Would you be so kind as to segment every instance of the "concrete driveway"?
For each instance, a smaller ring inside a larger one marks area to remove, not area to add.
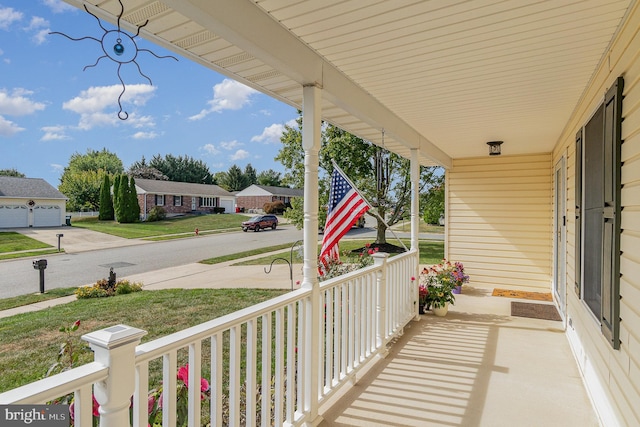
[[[5,231],[14,231],[29,237],[48,244],[57,247],[58,243],[58,234],[62,234],[61,241],[61,248],[68,253],[74,253],[94,250],[137,245],[150,243],[152,242],[139,239],[128,239],[77,227],[70,227],[65,226],[61,227],[31,228],[21,228],[2,230]]]

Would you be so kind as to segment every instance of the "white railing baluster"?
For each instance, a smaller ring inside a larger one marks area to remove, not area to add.
[[[246,392],[245,401],[246,405],[245,418],[245,424],[248,426],[256,426],[256,371],[256,358],[257,352],[256,348],[257,342],[257,319],[252,319],[247,322],[246,337],[246,371],[245,376]]]
[[[210,337],[211,341],[211,389],[210,412],[211,426],[222,426],[222,415],[223,375],[223,332],[221,331]]]
[[[310,316],[310,312],[306,310],[306,300],[303,299],[297,302],[297,312],[295,315],[297,320],[296,337],[296,349],[294,353],[294,365],[296,374],[294,378],[295,382],[295,393],[293,409],[293,414],[295,414],[298,408],[304,408],[304,397],[303,380],[307,366],[304,358],[300,357],[305,346],[304,340],[304,336],[306,325],[304,321],[308,313]],[[291,420],[293,423],[295,416]]]
[[[136,365],[135,387],[133,403],[133,427],[144,427],[148,426],[148,371],[148,362],[144,362]]]
[[[272,392],[271,388],[272,380],[272,347],[272,313],[267,313],[262,316],[262,374],[261,389],[262,393],[261,410],[261,426],[269,426],[271,417],[271,404]]]
[[[334,371],[334,336],[335,332],[334,325],[334,295],[336,287],[328,290],[324,294],[324,303],[323,314],[324,322],[322,322],[322,328],[325,332],[325,338],[323,341],[325,344],[325,350],[324,355],[325,359],[324,376],[324,381],[320,382],[323,386],[321,390],[321,396],[325,394],[332,386],[332,375]]]
[[[238,324],[230,328],[229,359],[229,426],[235,427],[240,425],[240,401],[241,379],[241,325]]]
[[[286,385],[285,398],[286,402],[285,407],[285,422],[292,424],[295,407],[295,395],[294,395],[296,388],[295,381],[296,367],[295,363],[296,341],[295,337],[296,323],[295,319],[297,303],[292,303],[288,305],[287,318],[286,357]]]
[[[162,425],[171,427],[176,425],[177,379],[177,350],[175,349],[163,355],[163,384],[162,401],[163,409],[162,413],[163,417],[163,421]]]
[[[188,392],[188,425],[191,427],[199,427],[201,424],[201,381],[202,373],[201,364],[202,358],[201,345],[201,341],[197,340],[189,345],[189,366],[188,379],[189,383]]]
[[[92,426],[93,424],[93,388],[91,384],[87,384],[74,392],[74,425],[79,427]]]
[[[276,365],[275,370],[276,374],[275,383],[275,425],[279,426],[283,424],[284,407],[285,399],[284,385],[285,373],[285,310],[289,311],[288,305],[286,308],[282,307],[276,310],[276,354],[275,361]]]

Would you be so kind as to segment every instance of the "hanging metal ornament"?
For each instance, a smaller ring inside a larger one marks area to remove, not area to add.
[[[117,116],[122,120],[126,120],[129,114],[123,110],[121,100],[126,90],[125,84],[120,74],[121,65],[132,63],[137,67],[139,74],[147,80],[151,86],[152,84],[151,79],[141,71],[140,65],[136,61],[139,52],[147,52],[160,59],[171,58],[178,61],[176,57],[170,55],[164,56],[159,56],[150,50],[138,48],[135,38],[139,36],[140,30],[148,24],[148,20],[138,28],[136,33],[133,37],[121,30],[120,25],[120,20],[124,12],[124,7],[121,0],[117,0],[122,8],[117,20],[117,30],[107,30],[102,24],[99,18],[88,10],[85,4],[84,7],[85,11],[97,19],[98,25],[105,31],[101,39],[88,36],[79,38],[73,38],[61,32],[52,32],[48,33],[61,35],[73,41],[79,41],[89,39],[100,43],[104,55],[98,58],[94,64],[85,66],[82,71],[97,66],[102,59],[110,59],[118,64],[117,75],[122,86],[122,90],[118,98],[119,111]]]

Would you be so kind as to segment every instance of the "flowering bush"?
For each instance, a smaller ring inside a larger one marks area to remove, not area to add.
[[[322,281],[342,275],[374,264],[372,255],[378,252],[378,248],[372,248],[368,242],[357,254],[346,252],[341,254],[341,260],[337,260],[331,259],[327,265],[319,279]]]
[[[101,279],[91,286],[82,286],[76,289],[75,294],[78,299],[98,298],[131,293],[142,291],[142,284],[128,281],[127,279],[115,282],[115,285],[111,285],[107,279]]]
[[[177,426],[181,427],[187,425],[188,421],[188,411],[189,365],[187,364],[178,369],[177,377],[178,381],[176,393],[177,397]],[[148,420],[150,426],[161,425],[162,417],[162,387],[150,392],[148,398],[148,412],[149,416]],[[200,383],[201,401],[210,397],[210,386],[208,380],[201,378]]]
[[[444,307],[446,303],[455,304],[455,297],[453,291],[454,288],[468,282],[469,276],[464,273],[464,268],[463,264],[458,262],[452,263],[444,259],[442,263],[424,268],[420,275],[419,290],[419,302],[422,306],[439,308]]]

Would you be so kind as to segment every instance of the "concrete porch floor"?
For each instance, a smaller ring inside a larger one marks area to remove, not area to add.
[[[536,301],[491,296],[492,289],[465,287],[445,318],[439,318],[430,313],[421,316],[420,321],[410,323],[404,333],[391,348],[387,358],[380,360],[363,375],[358,375],[358,381],[353,387],[329,399],[336,403],[323,414],[324,421],[319,426],[506,426],[545,426],[580,427],[600,425],[584,386],[564,332],[563,322],[515,317],[510,316],[510,301],[540,303]]]

